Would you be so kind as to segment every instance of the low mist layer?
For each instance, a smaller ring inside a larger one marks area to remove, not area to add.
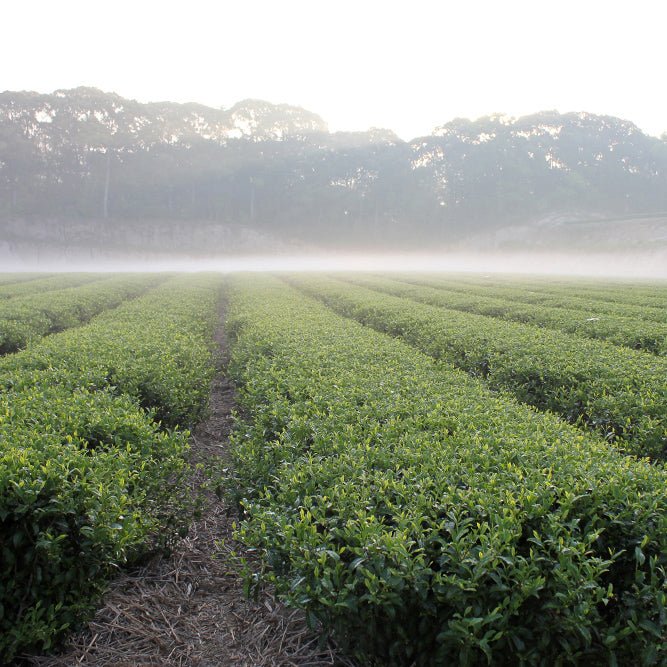
[[[384,272],[407,271],[542,274],[667,280],[667,253],[622,254],[614,253],[582,254],[548,253],[459,253],[442,254],[407,253],[399,254],[366,254],[362,253],[344,254],[334,253],[307,255],[251,255],[231,257],[141,257],[129,258],[111,257],[91,259],[82,256],[63,259],[7,259],[0,264],[2,271],[175,271],[185,272],[206,271],[234,272],[327,271]]]

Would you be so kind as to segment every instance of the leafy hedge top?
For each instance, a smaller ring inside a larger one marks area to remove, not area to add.
[[[127,299],[134,298],[168,278],[166,274],[151,274],[127,275],[123,274],[98,280],[75,287],[50,291],[41,291],[4,301],[0,300],[0,354],[14,352],[45,335],[80,325],[104,310],[117,306]]]
[[[87,326],[49,337],[28,350],[0,360],[0,660],[3,664],[24,650],[46,650],[85,615],[117,567],[141,555],[156,542],[170,541],[187,520],[188,501],[182,484],[188,433],[176,427],[193,423],[205,408],[213,366],[211,339],[217,316],[221,280],[218,275],[176,278],[144,296],[100,316]]]
[[[637,294],[639,288],[626,286],[594,291],[585,289],[585,283],[559,285],[552,287],[544,284],[544,280],[552,282],[551,278],[539,280],[535,277],[525,280],[516,282],[496,276],[484,279],[477,277],[459,276],[455,278],[424,274],[402,274],[401,279],[414,284],[479,295],[491,295],[516,302],[565,309],[584,311],[592,310],[609,316],[633,318],[642,321],[667,323],[667,289],[663,286],[657,285],[643,288],[648,294],[641,292]]]
[[[169,425],[189,425],[196,422],[206,401],[211,373],[212,334],[217,320],[217,304],[221,280],[219,276],[203,275],[177,278],[168,281],[145,296],[97,316],[89,325],[77,330],[54,335],[29,349],[0,360],[0,390],[46,384],[56,384],[72,388],[80,387],[93,389],[110,387],[137,398],[143,407],[154,408],[160,420]]]
[[[108,274],[90,273],[64,273],[54,275],[34,276],[34,279],[17,281],[13,281],[9,284],[0,283],[0,300],[13,298],[70,288],[80,286],[89,283],[101,281],[105,280],[112,276]]]
[[[353,276],[350,280],[355,283],[375,290],[429,304],[521,323],[529,324],[574,334],[586,338],[601,339],[619,345],[663,355],[667,354],[667,322],[657,322],[630,317],[621,317],[598,311],[594,304],[585,309],[555,308],[539,304],[517,302],[498,296],[490,286],[488,294],[480,294],[470,290],[435,289],[424,285],[417,285],[391,279],[392,277]]]
[[[586,659],[653,664],[664,658],[667,546],[667,479],[662,469],[622,455],[558,419],[491,392],[478,381],[439,364],[405,344],[344,319],[281,284],[264,279],[238,279],[232,291],[229,330],[233,337],[231,372],[243,386],[242,401],[246,416],[236,431],[235,446],[238,498],[245,512],[240,535],[263,553],[282,594],[336,631],[340,640],[380,664],[417,665],[468,664],[555,664]]]
[[[4,289],[7,286],[20,283],[26,283],[35,280],[39,280],[44,278],[51,277],[51,274],[41,273],[18,272],[16,273],[0,273],[0,288]]]
[[[541,328],[423,304],[323,277],[292,276],[289,281],[311,294],[316,295],[337,311],[379,330],[401,338],[435,358],[483,378],[493,388],[511,392],[516,398],[539,408],[556,412],[573,422],[589,427],[638,454],[664,460],[667,451],[667,359],[644,353]]]

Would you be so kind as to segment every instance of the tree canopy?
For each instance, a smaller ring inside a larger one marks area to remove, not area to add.
[[[91,88],[79,88],[47,94],[8,92],[0,94],[0,220],[31,218],[124,221],[159,220],[215,222],[254,227],[301,240],[337,244],[341,239],[361,243],[456,239],[483,229],[493,229],[550,215],[617,216],[667,211],[667,139],[647,136],[630,122],[609,116],[547,111],[520,118],[492,115],[475,120],[457,119],[434,129],[431,135],[405,142],[389,131],[376,129],[358,133],[330,133],[320,117],[301,108],[248,99],[226,110],[194,104],[155,103],[143,104]]]

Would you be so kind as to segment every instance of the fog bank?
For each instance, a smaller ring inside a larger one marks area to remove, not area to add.
[[[101,256],[36,257],[11,255],[0,256],[0,272],[23,271],[176,271],[183,272],[206,271],[232,272],[251,271],[408,271],[542,274],[667,280],[667,252],[662,250],[654,253],[579,253],[519,252],[393,253],[387,254],[335,253],[280,255],[206,256]]]

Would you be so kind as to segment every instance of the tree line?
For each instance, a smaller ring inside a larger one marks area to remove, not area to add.
[[[435,129],[431,135],[406,142],[387,131],[373,130],[363,133],[329,133],[320,117],[302,109],[249,99],[228,110],[215,110],[200,105],[142,104],[86,87],[47,95],[8,92],[0,95],[0,219],[68,219],[116,221],[206,221],[251,227],[304,240],[335,244],[341,241],[403,243],[462,238],[470,233],[556,214],[576,216],[623,216],[667,211],[667,139],[644,135],[634,124],[617,118],[583,113],[543,112],[517,119],[491,115],[474,121],[459,118]]]

